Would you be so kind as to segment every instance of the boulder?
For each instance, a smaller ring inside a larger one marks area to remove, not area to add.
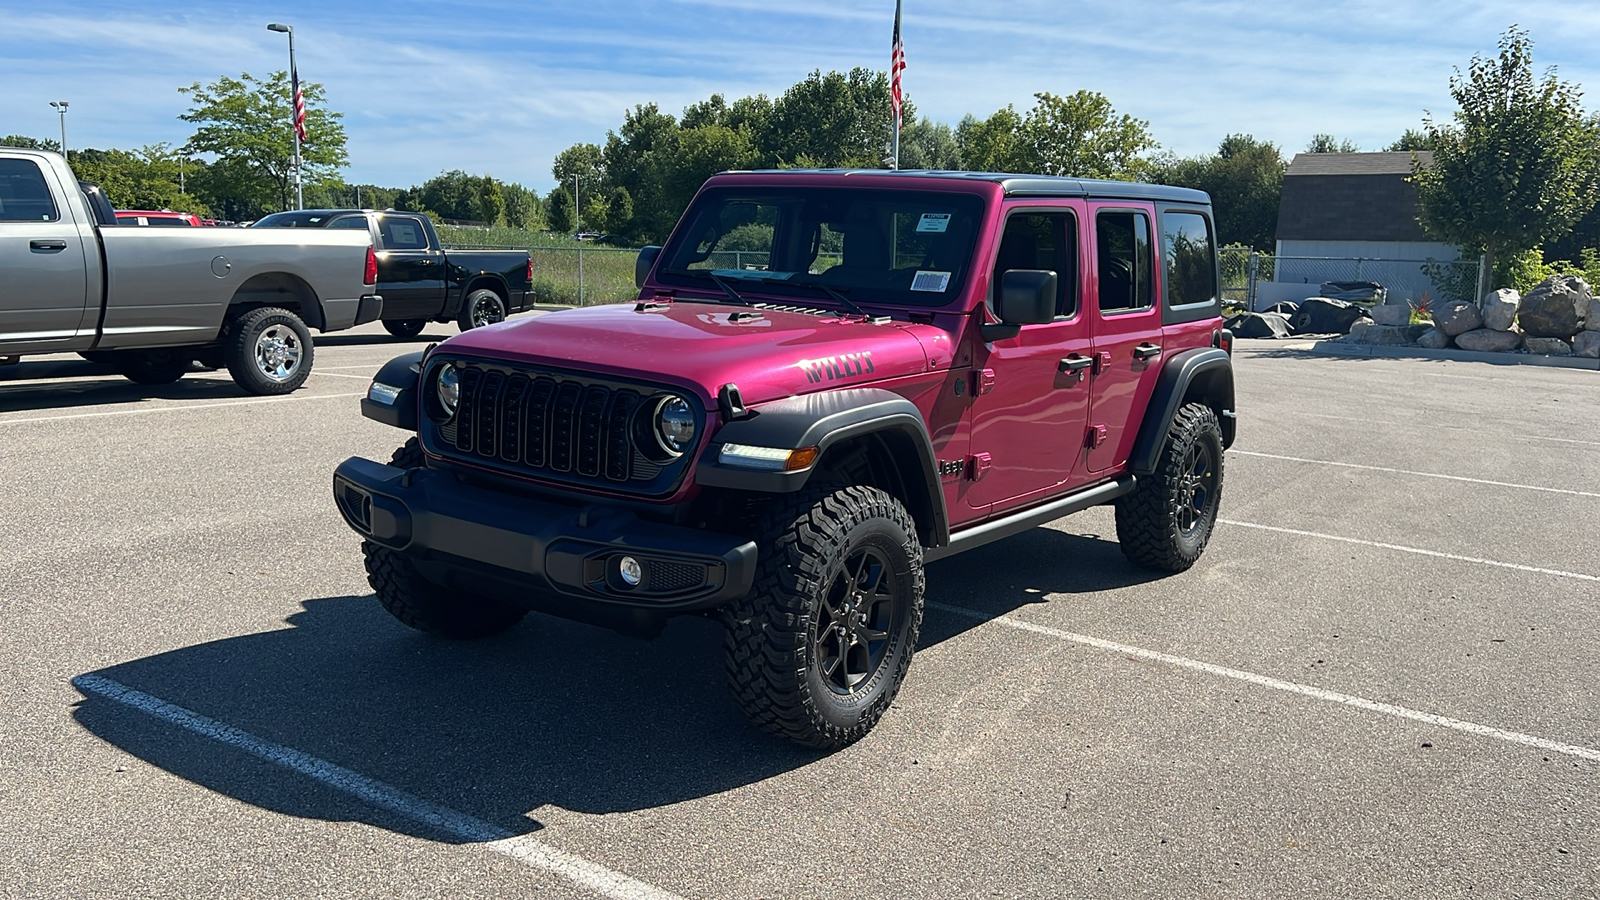
[[[1559,275],[1548,278],[1522,298],[1518,314],[1518,322],[1524,334],[1531,336],[1569,338],[1583,330],[1590,302],[1594,298],[1589,286],[1583,278],[1575,275]]]
[[[1438,304],[1433,313],[1434,326],[1446,334],[1453,337],[1483,327],[1483,320],[1475,304],[1463,301],[1447,301]]]
[[[1403,325],[1403,329],[1409,343],[1415,343],[1427,332],[1435,330],[1431,326],[1422,324]]]
[[[1408,304],[1387,304],[1372,307],[1369,312],[1374,322],[1381,326],[1402,326],[1409,325],[1412,310]]]
[[[1593,331],[1587,330],[1578,334],[1575,338],[1573,347],[1574,355],[1578,357],[1589,358],[1600,358],[1600,331]]]
[[[1444,349],[1450,346],[1452,338],[1435,328],[1429,328],[1415,340],[1418,346],[1429,349]]]
[[[1401,346],[1411,343],[1408,326],[1398,326],[1375,324],[1368,320],[1360,320],[1353,325],[1349,334],[1341,340],[1359,344],[1389,346]]]
[[[1503,352],[1517,349],[1522,344],[1522,335],[1516,332],[1503,332],[1484,328],[1480,328],[1454,336],[1455,343],[1461,349],[1475,351]]]
[[[1265,311],[1282,315],[1286,317],[1292,317],[1299,309],[1300,304],[1290,301],[1281,301],[1274,304]]]
[[[1591,331],[1600,331],[1600,299],[1590,299],[1587,312],[1585,319],[1585,329]]]
[[[1275,313],[1245,313],[1227,320],[1226,326],[1236,337],[1247,338],[1287,338],[1292,334],[1286,317]]]
[[[1515,289],[1503,288],[1485,295],[1480,302],[1480,311],[1484,327],[1498,331],[1511,331],[1521,300],[1519,293]]]
[[[1529,353],[1550,356],[1571,356],[1573,352],[1573,345],[1560,338],[1537,337],[1530,336],[1524,338],[1524,347]]]
[[[1347,334],[1355,322],[1366,317],[1366,308],[1357,304],[1345,301],[1325,298],[1307,298],[1290,320],[1290,324],[1296,334]]]

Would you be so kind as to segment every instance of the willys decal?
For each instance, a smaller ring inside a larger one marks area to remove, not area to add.
[[[856,353],[849,353],[812,360],[801,360],[797,365],[804,370],[810,383],[818,383],[825,379],[831,381],[871,374],[876,370],[869,350]]]

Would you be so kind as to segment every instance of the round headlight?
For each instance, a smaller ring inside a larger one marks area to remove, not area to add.
[[[437,376],[436,391],[439,402],[446,416],[453,416],[459,404],[460,394],[460,380],[459,373],[455,366],[447,363],[440,368]]]
[[[688,402],[681,397],[671,396],[665,398],[657,405],[654,420],[654,427],[658,440],[664,448],[674,455],[680,454],[692,447],[696,431],[696,423],[693,411]]]

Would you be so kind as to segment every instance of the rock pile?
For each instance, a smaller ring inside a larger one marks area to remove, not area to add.
[[[1476,304],[1460,301],[1443,301],[1432,310],[1433,328],[1419,328],[1404,326],[1400,310],[1374,306],[1371,314],[1376,324],[1354,327],[1344,340],[1367,344],[1393,345],[1413,343],[1428,349],[1445,349],[1453,346],[1464,350],[1504,352],[1520,350],[1539,355],[1600,358],[1600,303],[1589,284],[1577,275],[1565,275],[1548,278],[1523,298],[1512,288],[1492,291]]]

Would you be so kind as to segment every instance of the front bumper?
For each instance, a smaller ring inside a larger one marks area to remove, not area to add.
[[[578,506],[500,493],[462,483],[449,474],[424,468],[405,470],[353,456],[337,467],[333,481],[336,504],[347,524],[369,541],[410,555],[430,581],[494,585],[496,595],[577,617],[583,607],[678,612],[716,607],[747,594],[753,582],[758,557],[754,542],[740,537],[642,520],[629,511],[601,505]],[[636,586],[622,580],[619,562],[626,555],[638,561],[644,576]]]

